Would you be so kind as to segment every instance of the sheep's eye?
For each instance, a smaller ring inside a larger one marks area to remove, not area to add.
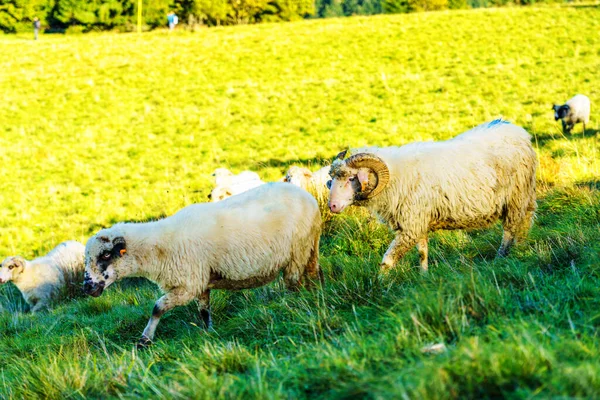
[[[355,176],[351,176],[349,179],[350,182],[353,182],[354,181],[356,177]]]
[[[331,189],[332,184],[332,180],[328,180],[326,184],[327,188],[330,189]]]
[[[111,253],[109,252],[104,252],[101,256],[102,259],[107,260],[111,258]]]
[[[9,265],[8,268],[10,270],[12,270],[14,267],[14,265]]]

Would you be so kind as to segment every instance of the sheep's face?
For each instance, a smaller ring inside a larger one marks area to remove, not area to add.
[[[340,213],[348,206],[353,204],[356,197],[364,188],[363,187],[368,183],[369,173],[369,169],[365,168],[352,168],[348,166],[341,160],[336,160],[332,165],[330,172],[331,180],[327,181],[327,186],[330,190],[329,205],[331,212],[336,213]]]
[[[308,183],[312,176],[311,171],[306,168],[297,167],[293,166],[289,168],[283,181],[305,189],[308,187]]]
[[[565,118],[568,115],[570,108],[569,106],[565,104],[566,105],[553,105],[554,115],[555,121]]]
[[[25,260],[21,257],[7,257],[2,263],[0,267],[0,284],[8,282],[17,279],[19,275],[23,273],[25,266]]]
[[[225,199],[233,195],[232,190],[228,187],[216,187],[208,196],[208,197],[211,201],[212,202],[217,202]]]
[[[87,242],[85,254],[85,265],[84,292],[89,295],[96,297],[100,296],[103,290],[122,277],[129,275],[132,271],[131,258],[127,253],[127,246],[124,237],[118,233],[101,231]]]

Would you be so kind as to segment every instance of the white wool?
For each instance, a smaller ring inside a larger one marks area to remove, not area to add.
[[[215,178],[215,186],[228,186],[242,184],[247,182],[256,180],[260,181],[260,177],[257,173],[250,171],[243,171],[235,176],[232,172],[225,168],[218,168],[212,173]]]
[[[427,233],[439,229],[464,229],[485,227],[499,219],[504,219],[505,236],[499,253],[504,254],[512,244],[512,240],[519,232],[528,228],[535,209],[535,174],[537,159],[528,133],[522,128],[501,120],[497,120],[479,126],[452,139],[442,142],[418,142],[399,147],[353,149],[352,154],[364,152],[374,154],[383,160],[389,169],[390,181],[380,194],[370,199],[357,202],[378,216],[396,232],[396,239],[390,246],[382,263],[389,269],[410,248],[419,242],[422,250],[422,268],[427,269]],[[339,160],[334,163],[334,167],[349,168]]]
[[[12,281],[21,292],[25,300],[32,308],[34,312],[48,306],[50,301],[57,296],[66,283],[72,283],[72,279],[78,279],[78,274],[82,274],[84,269],[84,257],[85,247],[77,241],[66,241],[58,245],[46,255],[30,261],[20,257],[9,257],[5,259],[0,270],[0,278],[6,281]],[[11,271],[6,266],[14,260],[19,260],[24,266],[21,272],[16,274],[17,270]]]
[[[573,123],[577,123],[582,122],[587,125],[589,123],[590,115],[590,108],[591,110],[590,99],[586,96],[579,93],[565,103],[570,107],[570,117]]]
[[[293,166],[289,168],[284,179],[284,181],[302,188],[312,194],[320,204],[326,203],[329,189],[327,187],[327,183],[330,179],[329,175],[330,165],[327,165],[312,173],[309,169],[303,167]]]
[[[216,202],[221,201],[229,197],[240,194],[257,187],[265,184],[266,183],[258,179],[254,179],[245,181],[235,184],[226,184],[215,187],[211,193],[210,197],[212,202]]]

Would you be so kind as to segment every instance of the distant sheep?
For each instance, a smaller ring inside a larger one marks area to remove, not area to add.
[[[257,173],[250,171],[244,171],[236,175],[235,176],[232,172],[225,168],[217,168],[212,174],[215,178],[215,186],[224,186],[235,185],[251,181],[256,180],[260,181],[260,177]]]
[[[151,343],[161,316],[174,307],[186,304],[195,299],[200,303],[202,319],[207,326],[211,326],[210,305],[210,289],[236,290],[258,287],[272,282],[282,270],[288,288],[297,288],[305,277],[314,278],[321,277],[318,262],[321,219],[316,200],[306,192],[292,185],[281,183],[270,183],[217,203],[204,203],[191,205],[162,220],[145,223],[121,223],[100,231],[87,242],[86,249],[86,273],[83,290],[91,296],[98,296],[115,281],[127,276],[145,277],[157,283],[166,294],[157,301],[138,345],[142,347]]]
[[[381,264],[382,271],[393,268],[401,257],[416,244],[421,258],[421,269],[428,270],[427,233],[441,229],[483,228],[501,218],[505,232],[497,255],[506,256],[516,237],[528,231],[536,208],[535,179],[537,160],[529,134],[522,128],[501,120],[496,120],[477,127],[452,139],[442,142],[413,143],[400,147],[364,148],[344,161],[345,153],[340,153],[331,168],[330,195],[329,205],[332,213],[339,213],[352,204],[366,207],[394,230],[396,236],[386,252]]]
[[[309,169],[303,167],[293,166],[289,168],[282,181],[287,182],[302,188],[312,194],[320,204],[326,203],[329,191],[327,187],[327,183],[329,179],[330,164],[312,173]]]
[[[84,270],[84,255],[85,247],[77,241],[66,241],[57,246],[45,256],[29,261],[20,256],[8,257],[2,262],[0,269],[0,284],[12,281],[21,292],[25,300],[29,304],[31,312],[36,312],[48,307],[52,300],[56,298],[63,287],[80,280]]]
[[[258,180],[253,179],[245,182],[241,182],[236,184],[226,184],[220,185],[214,188],[208,196],[208,197],[212,202],[216,202],[221,201],[227,198],[247,191],[253,189],[257,187],[265,184],[265,182]]]
[[[589,123],[590,115],[590,99],[584,95],[578,94],[569,100],[563,105],[553,105],[555,122],[560,119],[562,123],[563,131],[566,134],[571,132],[575,124],[579,123],[583,123],[583,133],[585,133],[585,126]]]

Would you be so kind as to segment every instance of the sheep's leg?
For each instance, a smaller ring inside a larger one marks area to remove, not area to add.
[[[567,123],[563,120],[561,120],[563,130],[563,134],[567,134],[568,133],[567,130]]]
[[[509,254],[510,250],[514,244],[515,240],[515,235],[513,231],[505,229],[503,233],[503,236],[501,245],[497,253],[498,258],[499,257],[505,257]]]
[[[212,320],[210,310],[210,290],[207,290],[197,298],[198,302],[199,312],[202,319],[207,330],[208,329],[212,329]]]
[[[582,123],[583,127],[582,134],[585,135],[586,126],[585,122]]]
[[[194,297],[184,289],[175,289],[166,294],[157,301],[153,309],[152,315],[138,343],[138,348],[142,348],[151,344],[158,324],[163,314],[175,307],[189,303]]]
[[[319,249],[320,233],[317,233],[315,236],[312,249],[307,263],[305,269],[304,275],[307,279],[307,283],[311,284],[310,283],[318,278],[322,285],[324,282],[324,278],[323,273],[318,262],[319,258]]]
[[[418,238],[419,236],[408,235],[407,233],[403,232],[397,232],[395,238],[390,245],[384,256],[381,265],[380,263],[381,272],[386,272],[394,268],[399,259],[403,257],[407,251],[417,244]]]
[[[420,259],[420,265],[422,272],[427,272],[428,270],[428,240],[427,236],[423,236],[417,243],[417,248],[419,253]]]
[[[47,302],[43,300],[39,300],[31,307],[30,311],[32,314],[35,313],[39,312],[45,309],[47,309]]]

